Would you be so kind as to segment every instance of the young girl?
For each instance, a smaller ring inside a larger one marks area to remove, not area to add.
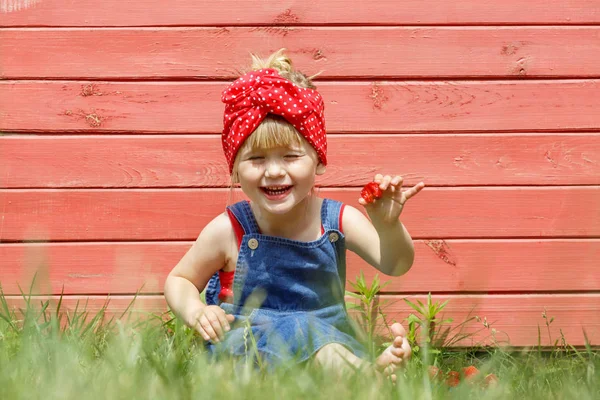
[[[225,104],[222,144],[234,184],[238,184],[250,201],[242,201],[230,206],[203,229],[195,243],[170,273],[165,284],[165,297],[173,312],[203,337],[213,352],[250,356],[249,326],[261,358],[271,365],[287,365],[312,360],[318,365],[339,369],[367,364],[365,351],[355,338],[344,303],[345,273],[345,250],[349,249],[386,275],[399,276],[408,271],[413,263],[414,251],[411,238],[399,219],[404,203],[424,187],[423,183],[402,192],[402,177],[377,174],[375,179],[384,195],[372,204],[360,198],[359,202],[367,211],[370,221],[357,209],[333,200],[320,198],[314,194],[315,177],[325,172],[327,162],[324,103],[308,77],[292,69],[291,60],[280,50],[264,61],[253,56],[253,71],[242,76],[223,91],[222,100]],[[410,357],[410,349],[402,325],[396,323],[391,326],[394,342],[375,362],[376,370],[390,373]],[[200,292],[206,288],[206,305],[200,300]]]

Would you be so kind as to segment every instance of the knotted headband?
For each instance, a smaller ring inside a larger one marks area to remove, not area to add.
[[[320,161],[326,165],[326,152],[327,146],[324,115],[324,104],[321,96],[316,90],[300,87],[291,81],[280,76],[276,69],[262,69],[248,73],[234,81],[222,94],[222,101],[225,105],[224,120],[224,128],[222,134],[222,145],[231,173],[236,155],[243,143],[265,118],[269,114],[279,115],[287,120],[312,146],[316,151]]]

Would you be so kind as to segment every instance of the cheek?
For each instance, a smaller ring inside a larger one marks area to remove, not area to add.
[[[249,189],[255,187],[261,178],[261,172],[259,168],[247,168],[243,170],[238,171],[238,177],[240,186],[242,190]]]
[[[305,166],[299,170],[297,174],[295,174],[296,178],[296,179],[300,180],[307,185],[311,185],[310,186],[314,185],[314,183],[316,179],[315,170],[310,166]]]

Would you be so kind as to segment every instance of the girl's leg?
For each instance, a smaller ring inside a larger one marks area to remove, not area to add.
[[[359,358],[344,346],[338,343],[330,343],[318,350],[314,357],[314,362],[320,367],[326,370],[339,372],[345,374],[349,372],[353,372],[358,369],[373,367],[367,362]]]
[[[385,378],[375,366],[369,362],[356,356],[352,352],[342,345],[337,343],[331,343],[321,348],[314,356],[313,361],[317,366],[331,373],[339,374],[340,376],[355,373],[359,371],[368,375],[372,375],[376,382],[382,384]],[[388,377],[392,382],[396,382],[396,375],[392,373],[387,373]]]

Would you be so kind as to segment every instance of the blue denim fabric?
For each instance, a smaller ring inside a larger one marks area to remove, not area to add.
[[[324,233],[317,241],[303,242],[260,234],[255,218],[247,200],[237,203],[229,207],[244,229],[233,285],[234,297],[233,304],[225,303],[220,304],[225,311],[236,316],[236,321],[221,344],[209,344],[209,349],[216,354],[226,354],[238,356],[251,355],[252,343],[248,333],[250,327],[261,358],[271,366],[292,364],[305,361],[327,343],[340,343],[360,357],[364,357],[366,353],[364,348],[355,338],[344,303],[345,283],[345,239],[339,228],[340,202],[324,199],[321,211]],[[218,274],[214,274],[206,288],[206,304],[219,304],[218,296],[220,289]],[[250,239],[258,240],[258,247],[252,250],[248,245]],[[253,305],[253,295],[259,303]]]

